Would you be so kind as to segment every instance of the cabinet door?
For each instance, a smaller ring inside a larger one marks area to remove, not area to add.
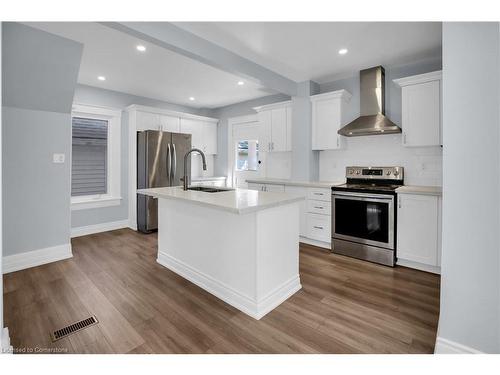
[[[300,227],[299,228],[300,235],[307,238],[307,202],[305,199],[299,202]],[[307,196],[307,189],[303,187],[289,186],[285,186],[285,192],[298,195],[305,197]]]
[[[270,152],[271,138],[271,110],[263,111],[258,113],[259,127],[259,152]]]
[[[157,114],[147,112],[137,111],[137,116],[136,127],[137,131],[148,130],[161,130],[161,127],[159,115]]]
[[[337,149],[341,148],[341,142],[340,135],[337,134],[341,124],[341,113],[340,98],[333,99],[326,99],[313,101],[312,110],[313,110],[312,119],[312,150],[322,150]]]
[[[331,242],[331,216],[322,215],[311,213],[307,213],[307,237],[316,240],[326,242]]]
[[[292,151],[292,109],[289,105],[286,108],[286,138],[287,136],[286,143],[286,151]]]
[[[202,149],[206,154],[217,154],[217,123],[209,122],[205,122],[203,125],[203,141],[204,145]]]
[[[159,121],[161,125],[164,132],[173,132],[178,133],[180,130],[180,118],[176,117],[169,116],[163,115],[159,115]]]
[[[438,261],[438,197],[433,196],[406,194],[398,194],[397,243],[397,256],[398,258],[433,266],[439,266]]]
[[[406,86],[402,90],[403,145],[408,146],[426,146],[441,145],[441,136],[441,93],[440,80]]]
[[[180,123],[180,133],[192,134],[191,143],[192,148],[196,148],[203,149],[203,131],[202,126],[204,125],[201,121],[181,118]]]
[[[271,152],[282,152],[287,150],[287,124],[286,107],[271,110]]]

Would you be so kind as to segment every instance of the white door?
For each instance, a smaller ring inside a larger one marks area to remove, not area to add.
[[[237,118],[228,120],[230,126],[231,136],[228,159],[229,159],[230,170],[232,174],[232,186],[239,188],[248,188],[247,179],[258,178],[262,177],[261,159],[262,153],[260,149],[261,145],[259,141],[260,134],[259,129],[259,122],[256,116],[246,116],[239,119]]]

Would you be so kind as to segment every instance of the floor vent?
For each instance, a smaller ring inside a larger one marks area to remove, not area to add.
[[[90,317],[74,323],[61,329],[55,331],[51,333],[51,337],[53,342],[68,336],[74,333],[84,329],[90,326],[97,324],[99,322],[95,316]]]

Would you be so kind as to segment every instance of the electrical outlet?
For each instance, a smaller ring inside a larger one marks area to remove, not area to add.
[[[53,163],[64,163],[65,161],[65,154],[58,153],[54,153],[53,156]]]

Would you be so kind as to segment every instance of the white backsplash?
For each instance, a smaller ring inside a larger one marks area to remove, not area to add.
[[[270,178],[287,179],[291,179],[291,162],[292,156],[291,152],[275,152],[271,153],[264,153],[260,155],[260,159],[265,167],[265,177]]]
[[[346,138],[346,148],[341,150],[320,151],[319,164],[319,172],[320,180],[327,181],[337,181],[345,179],[345,166],[403,166],[405,175],[404,180],[405,185],[419,185],[442,186],[442,147],[403,147],[401,134],[395,135],[367,136]]]
[[[202,168],[202,160],[200,155],[194,152],[191,157],[191,169],[192,177],[210,177],[214,176],[214,155],[206,155],[207,170],[205,172]],[[183,171],[179,172],[183,174]]]

